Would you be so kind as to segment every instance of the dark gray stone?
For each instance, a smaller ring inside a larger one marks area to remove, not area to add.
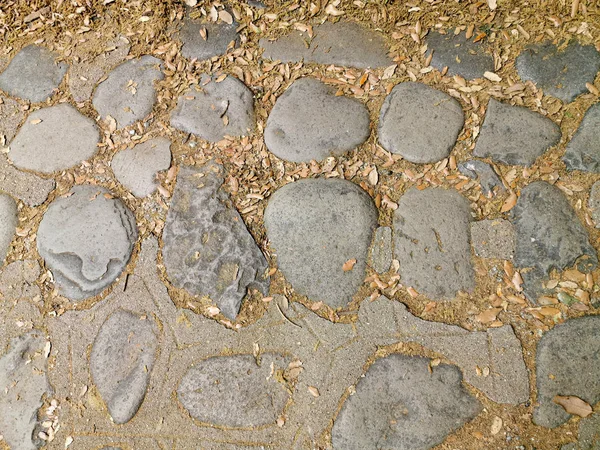
[[[101,327],[93,344],[90,357],[90,370],[92,379],[102,398],[105,402],[109,413],[114,423],[121,424],[128,422],[136,413],[143,402],[156,356],[158,341],[151,318],[144,318],[130,312],[119,309],[112,314]]]
[[[392,229],[389,227],[380,227],[375,230],[369,256],[369,264],[376,272],[381,274],[388,271],[392,262],[393,254]]]
[[[501,180],[492,167],[487,163],[477,160],[469,160],[458,164],[458,168],[460,173],[472,179],[478,179],[483,193],[486,197],[490,197],[497,193],[504,192],[505,189]]]
[[[238,314],[241,304],[249,289],[257,289],[264,295],[268,294],[269,282],[265,273],[268,268],[266,259],[245,226],[243,220],[235,208],[228,206],[228,196],[221,188],[224,177],[224,168],[212,161],[200,168],[190,167],[182,167],[179,171],[177,182],[163,233],[163,247],[162,252],[168,276],[174,286],[185,289],[193,295],[208,296],[214,301],[224,315],[233,320]]]
[[[579,95],[588,91],[584,85],[588,82],[593,83],[597,73],[600,69],[600,54],[593,45],[581,45],[574,39],[565,47],[561,49],[549,41],[529,46],[516,58],[516,68],[520,77],[524,81],[531,81],[546,94],[556,97],[566,103],[573,101]]]
[[[354,22],[341,22],[335,23],[327,22],[313,27],[314,38],[309,39],[308,35],[295,31],[274,41],[263,38],[259,41],[259,45],[264,49],[263,58],[285,62],[294,62],[303,61],[309,63],[367,68],[385,67],[391,65],[392,61],[387,55],[388,50],[383,36],[379,33],[368,29]]]
[[[345,306],[351,299],[364,280],[369,248],[374,229],[377,225],[378,213],[371,199],[366,192],[351,182],[337,179],[306,179],[285,185],[272,195],[265,211],[264,222],[271,245],[275,251],[279,268],[298,293],[316,301],[320,300],[335,308]],[[343,271],[344,264],[353,259],[357,261],[352,270]]]
[[[0,264],[1,266],[6,257],[18,223],[17,214],[17,206],[14,200],[8,194],[0,194]]]
[[[376,361],[356,385],[356,393],[347,399],[335,421],[332,431],[332,443],[334,449],[353,450],[389,449],[400,450],[427,450],[443,442],[447,435],[474,418],[482,409],[482,405],[461,386],[462,374],[457,367],[444,364],[430,368],[430,359],[394,354]]]
[[[188,133],[192,133],[210,142],[216,142],[227,136],[239,137],[247,135],[253,131],[255,126],[253,103],[253,94],[242,82],[233,76],[229,76],[220,82],[216,82],[216,78],[211,79],[206,75],[202,75],[200,86],[195,86],[193,90],[180,96],[176,107],[171,114],[170,122],[173,127]]]
[[[565,411],[563,407],[553,402],[553,398],[557,395],[566,396],[576,396],[593,406],[600,400],[600,341],[598,337],[598,330],[600,326],[600,316],[587,316],[569,320],[556,326],[542,337],[537,347],[536,366],[536,375],[539,405],[534,411],[533,419],[535,424],[549,428],[555,428],[566,422],[571,416]]]
[[[395,86],[382,105],[379,121],[379,143],[388,151],[403,156],[406,160],[416,163],[429,163],[441,160],[449,155],[464,124],[464,113],[459,103],[447,94],[421,83],[411,82],[404,82]]]
[[[81,185],[72,188],[68,196],[59,197],[49,206],[40,224],[37,235],[37,245],[38,251],[53,274],[57,286],[62,294],[73,300],[78,300],[96,295],[113,282],[120,274],[128,263],[137,237],[137,229],[134,215],[119,199],[115,199],[107,190],[99,186]]]
[[[600,172],[600,102],[593,105],[587,110],[581,123],[578,129],[567,146],[563,160],[568,170],[578,170],[597,173]]]
[[[512,260],[515,250],[515,234],[513,225],[509,221],[502,219],[491,219],[478,221],[471,224],[471,238],[474,251],[477,256],[485,258],[493,258],[507,260]]]
[[[200,61],[209,59],[213,57],[225,54],[229,44],[233,41],[238,41],[238,34],[236,30],[239,25],[235,20],[232,24],[220,23],[202,23],[189,19],[185,19],[179,35],[183,45],[181,49],[181,53],[184,57]],[[206,29],[206,41],[201,35],[199,30]]]
[[[268,118],[264,134],[265,143],[270,151],[280,158],[294,162],[308,162],[312,160],[322,160],[333,155],[339,155],[360,145],[369,137],[370,129],[369,113],[366,107],[357,100],[342,96],[336,96],[334,89],[315,79],[304,78],[295,81],[278,99]]]
[[[538,297],[546,292],[542,285],[543,281],[548,278],[552,267],[561,270],[577,264],[578,271],[589,272],[597,266],[598,262],[596,251],[589,241],[589,237],[568,201],[558,188],[542,181],[536,181],[523,188],[516,205],[512,210],[512,221],[515,226],[516,240],[515,266],[521,268],[521,275],[524,281],[523,287],[525,295],[535,303]]]
[[[278,371],[284,371],[291,360],[287,357],[275,354],[266,353],[260,355],[259,361],[253,355],[220,356],[208,358],[193,365],[184,376],[177,389],[177,398],[193,418],[201,422],[223,427],[253,427],[274,424],[289,399],[289,393],[286,387],[275,375]]]
[[[600,228],[600,181],[598,181],[592,185],[588,202],[588,209],[593,220],[595,224],[596,228]]]
[[[549,148],[555,145],[560,141],[561,135],[560,129],[552,120],[524,107],[505,104],[490,97],[485,118],[473,155],[479,157],[489,157],[494,160],[506,164],[515,165],[530,166]]]
[[[56,63],[58,55],[41,46],[30,45],[25,47],[15,55],[8,67],[0,76],[0,88],[9,94],[33,102],[41,102],[46,100],[60,84],[68,68],[67,63]]]
[[[10,145],[9,156],[14,165],[20,168],[48,174],[66,169],[91,158],[95,155],[100,137],[99,130],[94,122],[69,104],[59,104],[55,106],[40,109],[30,114]]]
[[[426,38],[428,49],[426,56],[433,52],[431,66],[441,71],[446,67],[448,67],[447,75],[459,75],[469,80],[477,78],[481,78],[486,71],[494,72],[494,63],[492,55],[488,51],[487,46],[482,42],[475,42],[466,39],[465,34],[461,33],[456,36],[451,32],[446,34],[442,34],[437,32],[430,32]]]
[[[422,190],[411,188],[400,198],[394,218],[395,252],[400,264],[401,283],[411,287],[435,300],[453,298],[458,291],[472,291],[475,286],[473,266],[471,258],[470,237],[471,208],[468,200],[453,189],[433,188]]]
[[[14,168],[8,161],[6,155],[0,152],[0,190],[6,192],[22,201],[29,206],[37,206],[43,203],[55,186],[55,181],[52,179],[44,179],[30,173],[23,172]]]

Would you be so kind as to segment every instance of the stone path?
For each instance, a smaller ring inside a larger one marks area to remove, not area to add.
[[[455,13],[441,20],[436,2],[407,6],[333,1],[321,6],[248,2],[127,5],[107,0],[101,6],[62,4],[14,15],[16,27],[0,29],[7,39],[0,49],[0,449],[392,449],[599,449],[600,341],[596,335],[600,297],[598,251],[600,216],[599,53],[592,43],[598,22],[542,32],[495,2],[447,6]],[[48,25],[74,19],[83,14],[81,29],[46,35]],[[479,27],[454,24],[467,13],[489,17]],[[0,4],[0,26],[7,16]]]

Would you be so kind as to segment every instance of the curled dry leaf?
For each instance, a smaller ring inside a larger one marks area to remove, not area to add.
[[[476,320],[481,323],[489,323],[495,321],[497,316],[502,309],[503,308],[491,308],[487,310],[482,312],[476,316]]]
[[[325,8],[325,12],[330,15],[335,16],[340,16],[346,13],[343,13],[345,12],[339,10],[332,5],[334,4],[330,4]]]
[[[350,259],[343,264],[343,271],[347,272],[352,270],[357,261],[356,259]]]
[[[502,78],[494,72],[486,71],[483,76],[487,79],[493,82],[498,82],[502,81]]]
[[[312,386],[310,386],[308,387],[308,391],[312,396],[317,397],[321,396],[320,395],[319,391],[316,387]]]
[[[586,417],[590,415],[593,411],[592,407],[586,402],[578,397],[574,396],[560,396],[558,395],[553,398],[553,402],[563,407],[567,413],[576,415],[582,417]]]
[[[510,210],[515,206],[517,201],[517,197],[516,193],[512,192],[504,203],[501,209],[501,212],[506,212]]]
[[[497,0],[487,0],[488,5],[490,9],[490,10],[494,11],[497,7]]]
[[[233,23],[233,18],[231,14],[228,11],[224,10],[220,10],[218,14],[219,19],[220,19],[224,22],[230,25]]]

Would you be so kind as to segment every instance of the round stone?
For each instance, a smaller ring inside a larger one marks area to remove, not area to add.
[[[238,34],[237,29],[239,25],[235,20],[232,24],[220,23],[202,23],[189,19],[185,19],[179,35],[182,42],[181,54],[186,58],[193,59],[200,61],[209,59],[213,57],[225,54],[230,43],[238,40]],[[205,38],[201,35],[203,29]]]

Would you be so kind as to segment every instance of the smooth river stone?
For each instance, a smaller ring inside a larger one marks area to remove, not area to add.
[[[579,127],[568,144],[563,159],[568,170],[577,170],[596,173],[600,173],[600,104],[596,103],[587,110]]]

